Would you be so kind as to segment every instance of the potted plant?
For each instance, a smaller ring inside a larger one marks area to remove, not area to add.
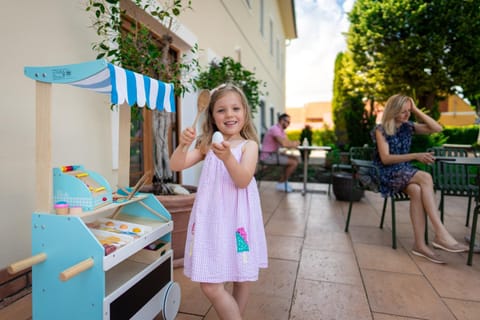
[[[98,52],[97,58],[104,58],[125,68],[174,84],[175,96],[181,96],[195,88],[193,78],[189,75],[198,73],[198,61],[194,59],[187,61],[184,56],[178,61],[172,57],[171,50],[172,40],[171,31],[176,19],[184,10],[191,9],[191,0],[178,0],[162,1],[161,6],[158,1],[152,0],[143,1],[139,0],[133,1],[135,5],[155,18],[166,27],[166,31],[160,38],[152,33],[148,27],[135,20],[128,19],[120,7],[120,0],[89,0],[86,9],[94,14],[92,18],[93,26],[100,37],[98,42],[93,44],[93,49]],[[172,233],[172,247],[174,251],[174,260],[182,262],[188,219],[195,196],[196,188],[191,186],[184,188],[172,183],[174,178],[168,162],[169,152],[167,134],[172,118],[172,114],[164,111],[135,108],[131,108],[132,124],[131,135],[134,142],[136,132],[144,133],[142,129],[147,128],[153,132],[153,173],[142,191],[155,193],[159,200],[171,214],[175,229]],[[177,194],[181,188],[184,192],[188,190],[189,194]],[[144,125],[146,121],[151,121],[148,127]],[[194,46],[192,50],[194,54],[198,48]]]
[[[352,169],[350,163],[350,153],[347,151],[341,151],[345,149],[336,145],[333,145],[331,150],[327,153],[326,162],[328,161],[331,172],[330,183],[336,199],[340,201],[358,201],[364,196],[364,190],[353,188]]]

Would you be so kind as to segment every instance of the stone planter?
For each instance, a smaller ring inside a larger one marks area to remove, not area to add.
[[[185,246],[189,220],[196,194],[196,186],[186,186],[182,186],[191,192],[191,194],[185,195],[156,195],[157,198],[161,203],[169,212],[171,214],[174,225],[172,235],[172,246],[174,257],[174,267],[179,267],[183,266],[183,261],[185,250]]]
[[[333,192],[337,200],[342,201],[358,201],[362,198],[364,194],[364,190],[356,188],[352,190],[353,180],[351,173],[343,172],[334,172],[332,179],[332,184]]]

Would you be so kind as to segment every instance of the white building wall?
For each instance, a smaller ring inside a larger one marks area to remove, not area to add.
[[[285,109],[285,38],[281,19],[276,0],[264,0],[264,36],[260,31],[260,1],[250,1],[253,7],[249,8],[245,0],[207,0],[198,5],[195,1],[193,5],[193,11],[188,10],[180,15],[180,22],[196,36],[200,50],[199,58],[201,65],[206,66],[214,58],[220,60],[225,56],[229,56],[242,63],[245,68],[255,73],[255,77],[266,82],[267,87],[261,89],[266,95],[262,97],[266,106],[275,108],[276,113],[282,113]],[[182,127],[190,126],[196,109],[195,101],[190,106],[183,102]],[[196,185],[201,167],[197,167],[183,172],[183,183]],[[260,131],[260,117],[258,112],[253,118],[258,131]],[[270,53],[270,21],[272,21],[272,36],[273,54]],[[268,127],[270,120],[266,111],[267,117],[266,122]],[[190,115],[187,110],[193,110]]]
[[[39,1],[4,1],[0,14],[0,34],[2,39],[0,88],[2,97],[0,123],[0,241],[2,248],[0,258],[0,270],[12,262],[31,256],[31,215],[35,208],[35,81],[22,75],[24,66],[57,65],[85,62],[97,58],[91,47],[96,38],[95,30],[90,27],[90,13],[85,12],[85,0],[43,0]],[[176,30],[181,49],[187,51],[193,40],[198,43],[200,50],[200,63],[205,66],[214,57],[230,56],[238,60],[258,77],[267,83],[265,105],[274,107],[277,112],[283,112],[285,104],[285,81],[284,76],[285,42],[276,0],[265,0],[264,37],[260,34],[259,1],[250,1],[253,7],[249,9],[244,0],[201,0],[192,2],[193,11],[186,11],[181,16],[181,27]],[[79,164],[104,176],[110,183],[114,190],[117,186],[117,172],[112,169],[112,129],[109,97],[70,86],[54,85],[52,91],[52,166]],[[196,94],[185,95],[181,102],[182,114],[181,129],[192,123],[196,110]],[[201,166],[197,166],[183,172],[183,183],[196,185]],[[277,50],[276,40],[279,40],[280,53],[275,52],[271,55],[269,49],[269,20],[273,21],[273,49]],[[258,113],[255,118],[255,125],[259,128]],[[282,58],[279,64],[276,60],[277,53]]]
[[[31,255],[31,215],[35,207],[35,82],[23,75],[23,66],[52,65],[67,64],[94,60],[96,55],[91,49],[91,44],[95,38],[94,30],[88,27],[90,21],[83,8],[84,0],[43,0],[41,1],[3,1],[0,13],[0,25],[2,44],[0,63],[2,74],[0,78],[1,101],[0,132],[0,241],[1,245],[0,268]],[[105,96],[68,86],[53,86],[52,95],[52,160],[53,166],[73,164],[83,164],[86,168],[99,172],[110,181],[114,180],[114,174],[111,169],[112,162],[109,99]]]

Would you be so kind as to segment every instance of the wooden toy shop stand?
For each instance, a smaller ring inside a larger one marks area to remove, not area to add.
[[[79,64],[50,67],[25,67],[25,75],[36,80],[36,211],[32,215],[32,257],[9,265],[9,272],[14,273],[32,266],[32,312],[34,320],[67,319],[91,320],[98,319],[152,319],[161,311],[164,319],[175,319],[180,303],[180,287],[172,280],[173,270],[173,253],[168,245],[161,252],[153,253],[153,257],[137,256],[144,253],[143,247],[160,240],[169,245],[173,226],[170,214],[153,195],[134,193],[129,201],[113,202],[95,209],[77,214],[59,215],[53,213],[53,185],[51,155],[51,88],[53,83],[63,83],[111,94],[112,103],[120,105],[120,155],[129,153],[130,131],[129,127],[130,115],[129,105],[146,105],[150,108],[174,109],[172,86],[112,65],[104,60],[96,60]],[[104,248],[85,224],[94,220],[107,217],[149,226],[152,230],[106,256]],[[119,184],[128,185],[128,164],[122,164],[124,157],[120,156],[119,169]]]

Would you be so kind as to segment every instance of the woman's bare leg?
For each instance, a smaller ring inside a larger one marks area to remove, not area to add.
[[[233,285],[233,292],[232,294],[238,305],[240,312],[241,315],[244,316],[244,314],[248,300],[249,292],[249,283],[247,282],[234,282]]]
[[[210,301],[215,309],[220,319],[225,320],[240,320],[242,319],[238,304],[234,298],[225,288],[223,283],[201,283],[200,286],[203,292],[207,297]]]
[[[421,189],[419,185],[414,183],[410,183],[404,191],[409,195],[410,199],[410,217],[412,224],[414,239],[414,247],[421,250],[425,250],[430,251],[424,240],[423,235],[424,230],[426,222],[424,212],[424,206],[422,202]]]
[[[406,191],[409,196],[415,198],[417,203],[419,202],[422,204],[423,208],[422,212],[410,213],[416,216],[421,215],[423,218],[423,209],[430,220],[437,239],[448,245],[455,245],[457,242],[446,229],[439,216],[437,206],[435,199],[432,177],[429,173],[423,171],[419,171],[411,178],[409,187],[407,185]],[[409,191],[411,184],[418,185],[420,192],[416,188]],[[417,200],[418,195],[421,195],[421,199]],[[416,205],[414,210],[418,210],[417,205]]]

